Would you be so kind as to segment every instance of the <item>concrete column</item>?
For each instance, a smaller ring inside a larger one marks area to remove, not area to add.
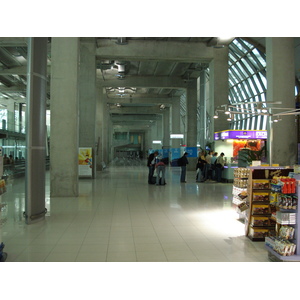
[[[178,134],[182,133],[180,126],[180,117],[180,99],[181,98],[177,97],[173,99],[172,100],[171,112],[172,118],[171,117],[172,129],[172,133],[174,134]],[[179,148],[181,144],[184,141],[181,139],[173,139],[171,140],[172,146],[172,148]]]
[[[205,149],[206,143],[207,142],[206,135],[206,105],[205,90],[206,84],[205,86],[206,76],[205,70],[200,71],[199,84],[198,86],[199,90],[199,95],[200,115],[199,125],[198,136],[198,140],[202,148]]]
[[[26,118],[26,142],[27,146],[26,155],[25,197],[25,220],[28,225],[45,219],[45,169],[46,147],[46,102],[47,80],[47,38],[29,38],[28,49],[28,53],[27,82],[27,95]]]
[[[229,51],[228,47],[218,49],[214,49],[214,58],[209,65],[210,74],[210,102],[214,103],[215,108],[221,105],[228,104],[229,85],[228,76],[228,57]],[[225,115],[221,112],[218,119],[212,119],[212,123],[214,130],[210,133],[211,137],[210,137],[212,141],[214,132],[225,130],[229,129],[229,125]]]
[[[79,76],[79,136],[79,147],[93,147],[93,156],[95,156],[96,127],[96,70],[95,47],[95,42],[94,38],[82,38],[80,44],[80,53]],[[93,157],[93,174],[93,178],[95,178],[96,170],[96,164],[95,157]]]
[[[102,105],[103,110],[102,113],[102,141],[103,139],[102,147],[103,157],[103,161],[107,166],[109,163],[109,145],[109,111],[107,106],[106,97],[107,96],[103,95],[101,96],[103,97],[101,101],[103,102]]]
[[[163,140],[163,119],[162,115],[159,115],[161,118],[157,120],[156,125],[157,123],[157,128],[156,137],[154,137],[154,139],[161,140]]]
[[[148,136],[149,144],[151,149],[156,148],[156,145],[153,145],[153,140],[157,140],[159,139],[157,135],[158,133],[158,120],[155,120],[151,127],[150,126],[150,131]]]
[[[108,146],[107,144],[108,150],[108,163],[109,163],[113,160],[114,156],[113,138],[114,131],[113,124],[112,120],[111,119],[110,115],[106,116],[108,117]]]
[[[163,146],[169,148],[170,146],[170,109],[171,108],[167,107],[164,109],[163,118]]]
[[[186,100],[187,106],[187,147],[197,147],[197,93],[197,80],[193,80],[193,81],[189,83],[187,90],[187,102]],[[189,170],[195,170],[196,162],[197,158],[188,157],[188,161],[189,159],[189,164],[187,168]]]
[[[149,129],[145,131],[145,148],[143,152],[143,158],[146,159],[148,154],[148,150],[152,147],[151,141],[150,143],[151,137],[151,128],[154,126],[152,125]]]
[[[108,119],[108,110],[107,106],[106,97],[104,93],[103,87],[98,87],[97,90],[96,111],[97,109],[96,118],[96,125],[97,146],[98,151],[97,156],[97,171],[102,171],[103,169],[103,161],[107,166],[108,162],[108,139],[107,141],[108,133],[108,123],[107,125]]]
[[[78,65],[79,57],[79,38],[74,37],[68,38],[56,37],[52,39],[52,49],[51,53],[52,57],[51,76],[51,133],[50,150],[51,148],[50,177],[51,181],[50,192],[52,197],[67,197],[78,196],[78,125],[79,121],[78,110],[78,83],[79,69]]]
[[[294,38],[266,38],[267,70],[267,102],[271,102],[281,101],[282,105],[276,105],[276,107],[295,108],[295,97],[294,93],[295,85],[295,77],[294,44]],[[297,164],[297,129],[294,115],[289,116],[282,116],[282,121],[276,123],[272,123],[273,133],[273,139],[270,135],[270,128],[269,126],[268,149],[268,155],[271,159],[270,163],[277,163],[282,166]],[[277,110],[273,110],[272,113],[278,112]]]
[[[96,171],[101,171],[102,169],[102,164],[101,164],[103,159],[102,157],[103,153],[102,148],[103,141],[102,130],[102,122],[103,116],[102,118],[103,105],[101,99],[101,97],[100,88],[96,88],[96,136],[97,145],[96,150]]]

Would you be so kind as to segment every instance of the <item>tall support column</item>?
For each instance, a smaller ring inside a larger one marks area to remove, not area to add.
[[[28,82],[27,87],[26,125],[26,141],[27,147],[26,156],[25,199],[25,215],[27,224],[31,224],[45,219],[45,176],[46,140],[46,101],[47,79],[47,38],[29,38],[28,48],[29,58],[27,73],[27,78]]]
[[[205,75],[205,70],[203,70],[200,72],[199,83],[199,95],[200,109],[199,132],[198,137],[200,145],[204,150],[207,142],[206,135],[206,106],[205,89],[206,85],[205,84],[205,79],[206,73]]]
[[[178,97],[172,99],[171,116],[172,114],[171,122],[172,120],[172,133],[175,134],[179,134],[183,132],[181,132],[180,123],[180,98]],[[172,148],[179,148],[181,144],[182,140],[180,139],[172,139]]]
[[[155,139],[162,140],[163,140],[163,116],[162,114],[158,115],[161,117],[159,118],[161,119],[157,120],[157,137],[155,137]]]
[[[214,49],[214,58],[209,65],[210,75],[210,102],[213,103],[215,108],[221,105],[228,104],[229,85],[228,76],[228,59],[229,51],[228,46],[220,49]],[[229,125],[227,120],[225,114],[221,113],[218,119],[212,119],[213,129],[211,133],[211,141],[214,137],[214,132],[225,130],[229,129]]]
[[[295,108],[295,97],[294,93],[295,85],[295,77],[294,44],[294,38],[266,38],[267,70],[267,101],[282,102],[281,107],[291,108]],[[272,123],[273,137],[270,137],[270,131],[269,129],[268,144],[268,152],[270,160],[270,164],[277,163],[282,166],[297,164],[297,129],[294,115],[290,116],[282,116],[282,121],[277,123]],[[276,109],[271,112],[276,114]]]
[[[187,99],[186,103],[187,107],[187,147],[197,147],[197,93],[197,80],[193,80],[193,81],[189,83],[189,85],[187,89]],[[187,167],[188,170],[195,170],[195,169],[197,158],[188,157],[188,161],[189,159],[189,164]]]
[[[80,54],[79,77],[79,147],[93,147],[93,165],[92,172],[93,178],[95,178],[96,170],[95,152],[96,130],[96,70],[95,47],[95,42],[94,38],[82,38],[80,44]]]
[[[109,128],[108,124],[109,120],[109,113],[107,105],[106,97],[103,93],[102,97],[104,97],[101,99],[102,103],[102,109],[103,107],[102,116],[102,145],[103,161],[107,166],[109,162]]]
[[[146,159],[148,155],[148,151],[151,147],[152,149],[152,142],[149,140],[151,140],[151,136],[152,128],[154,125],[152,124],[149,129],[148,128],[145,132],[145,148],[143,154],[143,158]]]
[[[168,107],[166,107],[163,114],[163,146],[169,148],[170,146],[170,108]]]
[[[96,90],[96,138],[97,142],[96,153],[96,170],[101,172],[102,168],[102,164],[103,158],[102,159],[103,154],[102,147],[103,140],[102,131],[102,115],[103,107],[101,99],[101,95],[100,91],[101,89],[97,87]]]
[[[54,37],[52,41],[51,95],[51,140],[50,144],[51,154],[50,168],[51,172],[51,184],[50,191],[52,197],[67,197],[78,196],[78,101],[78,80],[79,42],[79,38],[72,37],[70,38]]]

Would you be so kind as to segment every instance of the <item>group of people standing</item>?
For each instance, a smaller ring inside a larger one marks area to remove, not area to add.
[[[224,155],[223,151],[218,157],[218,152],[208,151],[210,152],[202,151],[199,154],[196,167],[196,182],[214,181],[221,182],[222,178],[222,172],[224,168],[225,162]],[[158,157],[159,153],[156,150],[154,153],[150,154],[148,158],[147,165],[149,170],[148,179],[148,184],[165,185],[165,169],[166,165],[161,158]],[[178,164],[181,168],[180,182],[186,183],[186,167],[189,162],[187,158],[188,154],[189,153],[185,152],[182,157],[178,159]],[[155,170],[157,171],[157,177],[154,176]]]
[[[14,163],[14,159],[12,155],[9,155],[9,157],[5,154],[4,153],[3,160],[3,164],[5,165],[9,165],[7,164],[13,165]]]
[[[219,156],[217,152],[210,151],[206,153],[206,151],[201,151],[199,154],[197,163],[196,168],[197,173],[196,178],[196,182],[214,181],[221,182],[222,178],[222,172],[224,168],[225,162],[224,155],[223,151]]]

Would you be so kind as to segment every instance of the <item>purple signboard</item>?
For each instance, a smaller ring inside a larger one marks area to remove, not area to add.
[[[267,139],[267,131],[265,130],[261,130],[257,131],[253,130],[246,131],[232,130],[227,130],[229,131],[216,132],[214,135],[214,139],[216,140],[235,139]]]

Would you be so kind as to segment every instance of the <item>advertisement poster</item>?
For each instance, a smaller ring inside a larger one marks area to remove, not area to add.
[[[79,176],[88,177],[92,177],[92,148],[79,148],[78,159],[78,163],[79,167],[78,172],[79,172]]]
[[[243,149],[247,149],[253,151],[260,151],[264,143],[262,140],[234,140],[233,143],[233,157],[235,157],[238,155],[239,151]]]
[[[171,148],[172,161],[173,159],[177,159],[181,157],[181,153],[180,148]]]
[[[188,157],[198,157],[197,151],[197,147],[186,147],[186,152],[188,153]]]
[[[169,157],[169,153],[170,149],[163,149],[163,158],[168,158]]]

